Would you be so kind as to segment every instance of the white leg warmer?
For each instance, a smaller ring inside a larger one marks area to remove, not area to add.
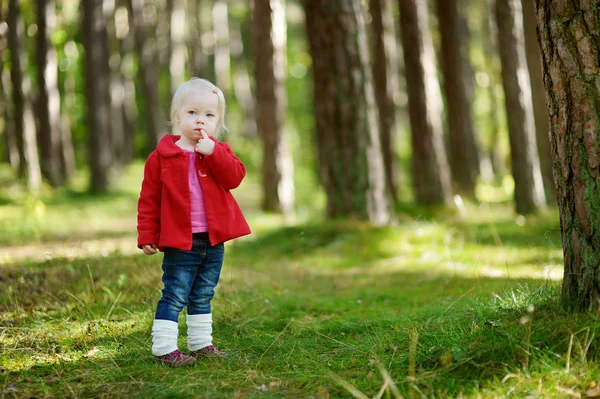
[[[187,315],[188,339],[188,347],[192,352],[203,348],[212,345],[212,314],[200,314],[198,315]]]
[[[172,352],[178,349],[177,345],[178,333],[178,323],[173,321],[155,319],[152,328],[152,353],[156,356],[161,356]]]

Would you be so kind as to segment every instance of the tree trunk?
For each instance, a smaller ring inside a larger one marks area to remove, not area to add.
[[[489,77],[489,84],[487,90],[490,102],[489,111],[487,114],[488,122],[490,129],[487,135],[489,139],[487,147],[485,151],[489,160],[493,174],[497,182],[501,182],[506,172],[504,159],[498,143],[500,134],[501,122],[499,115],[499,111],[500,107],[496,89],[500,83],[496,79],[500,75],[498,54],[497,50],[498,46],[497,40],[498,34],[492,5],[486,2],[485,10],[487,17],[482,22],[482,34],[490,40],[483,40],[484,63],[486,71]]]
[[[76,169],[74,149],[72,141],[72,132],[71,127],[72,123],[73,113],[68,111],[74,109],[78,100],[76,94],[76,81],[74,73],[66,73],[63,82],[63,103],[65,112],[62,113],[61,118],[61,130],[62,134],[61,138],[62,152],[62,167],[66,176],[70,178]],[[71,49],[76,49],[77,46],[73,40],[66,42],[63,49],[66,54],[72,51]]]
[[[405,71],[408,95],[409,109],[412,137],[412,172],[415,195],[417,202],[421,204],[451,204],[451,195],[449,171],[442,138],[442,130],[440,119],[442,114],[441,96],[437,79],[433,45],[429,32],[429,28],[426,3],[419,0],[399,0],[401,34],[404,53]]]
[[[10,49],[11,73],[11,81],[14,112],[15,128],[19,153],[19,176],[27,176],[27,184],[29,189],[35,192],[41,188],[41,173],[39,163],[35,123],[32,107],[31,96],[31,83],[27,72],[27,52],[23,47],[25,40],[23,22],[21,14],[21,0],[9,0],[8,11],[8,44]]]
[[[150,150],[154,150],[160,137],[164,134],[165,124],[165,120],[163,111],[160,102],[158,87],[158,68],[155,59],[155,47],[152,45],[153,41],[146,41],[146,31],[145,22],[143,18],[144,12],[144,7],[143,0],[127,0],[128,9],[130,18],[130,24],[134,29],[135,45],[139,58],[139,67],[141,75],[141,87],[146,106],[147,124],[147,143]]]
[[[322,179],[327,195],[327,216],[331,218],[344,217],[367,220],[376,225],[388,224],[393,220],[389,191],[386,187],[376,107],[371,72],[368,66],[368,51],[364,23],[358,0],[330,0],[320,2],[305,0],[304,4],[310,52],[313,60],[314,95],[317,142]]]
[[[247,64],[247,60],[254,60],[255,55],[250,53],[247,49],[243,39],[242,26],[250,25],[247,21],[252,18],[246,16],[241,24],[234,19],[230,20],[230,35],[231,57],[234,63],[233,70],[233,87],[236,100],[242,109],[243,119],[242,133],[246,136],[252,138],[256,137],[257,132],[256,119],[256,111],[255,98],[252,92],[252,87]],[[271,40],[269,36],[266,40]],[[285,27],[285,19],[283,22]]]
[[[125,164],[123,160],[125,156],[122,151],[125,150],[125,137],[124,114],[123,109],[125,96],[123,83],[121,79],[121,68],[122,60],[120,48],[121,48],[118,29],[116,19],[116,3],[113,1],[107,1],[103,10],[106,23],[107,38],[107,46],[109,65],[109,80],[110,84],[109,89],[110,113],[110,149],[112,165],[115,170],[121,171]]]
[[[37,0],[37,17],[38,31],[36,44],[37,70],[38,75],[39,129],[39,140],[41,172],[51,185],[55,187],[65,184],[66,180],[61,163],[62,152],[61,139],[60,108],[60,96],[58,88],[58,68],[56,51],[50,42],[50,37],[55,28],[56,21],[55,4],[54,0]]]
[[[119,5],[115,13],[116,35],[119,44],[118,49],[120,56],[119,75],[119,86],[122,90],[122,103],[121,112],[122,116],[123,136],[121,142],[121,146],[114,155],[118,158],[121,165],[125,165],[133,159],[133,141],[135,130],[135,123],[138,112],[135,97],[134,71],[132,67],[134,63],[133,57],[134,43],[134,33],[129,21],[126,0],[119,0]]]
[[[446,102],[447,111],[449,150],[449,161],[454,191],[461,195],[471,199],[475,198],[475,189],[478,172],[478,149],[476,143],[471,112],[471,103],[467,91],[470,86],[465,69],[464,47],[468,47],[468,37],[461,24],[458,8],[458,0],[436,0],[438,18],[441,41],[441,67],[443,74],[443,86]]]
[[[516,212],[524,214],[532,213],[545,205],[542,176],[537,151],[532,105],[530,80],[527,71],[523,34],[523,21],[520,0],[496,0],[496,16],[499,39],[499,49],[510,140],[512,174],[515,182],[515,192]]]
[[[215,47],[215,59],[216,85],[222,89],[225,93],[229,92],[231,85],[231,76],[229,36],[228,7],[226,0],[214,0],[212,12],[213,18],[213,26],[216,44]]]
[[[536,139],[545,193],[546,202],[550,204],[556,204],[556,191],[553,176],[551,153],[549,135],[549,121],[542,72],[540,49],[537,37],[534,0],[521,0],[523,12],[524,28],[524,34],[527,62],[531,83],[534,118],[536,130]]]
[[[187,58],[187,53],[185,40],[186,18],[185,12],[186,0],[174,0],[173,4],[173,8],[171,16],[171,34],[170,38],[171,42],[171,49],[169,67],[170,77],[171,99],[177,89],[185,81],[185,69]]]
[[[263,146],[262,183],[263,192],[262,209],[271,212],[282,212],[286,215],[292,215],[294,204],[293,164],[287,141],[288,137],[284,128],[286,107],[285,75],[286,26],[284,0],[255,1],[253,13],[254,32],[256,52],[255,65],[255,71],[257,102],[257,128],[260,133]]]
[[[194,76],[201,77],[206,76],[206,57],[203,53],[203,47],[201,34],[202,30],[202,21],[200,17],[200,13],[202,9],[202,0],[188,0],[187,23],[189,25],[188,36],[188,48],[191,52],[191,75]]]
[[[12,111],[9,107],[9,99],[11,95],[10,84],[10,72],[4,68],[4,60],[3,56],[8,46],[7,29],[0,29],[0,115],[4,120],[3,130],[0,133],[3,137],[4,145],[3,161],[7,162],[13,169],[18,170],[19,156],[16,141],[14,123],[12,115]],[[6,16],[4,6],[0,6],[0,21],[4,21]]]
[[[560,217],[564,259],[563,297],[570,307],[577,310],[600,309],[600,283],[599,279],[600,257],[600,145],[598,137],[600,96],[597,89],[600,60],[595,44],[600,38],[600,10],[593,3],[569,3],[568,6],[548,0],[537,0],[536,4],[539,38],[542,54],[543,75],[547,95],[550,120],[550,138]]]
[[[394,96],[398,91],[397,73],[398,69],[397,55],[397,44],[395,38],[392,9],[389,0],[370,0],[369,6],[372,22],[372,28],[373,68],[374,86],[379,114],[379,123],[385,173],[387,186],[395,203],[397,199],[396,171],[398,166],[395,159],[396,111]]]
[[[87,106],[87,125],[88,163],[90,171],[90,191],[94,193],[105,192],[108,188],[108,175],[111,162],[110,139],[110,96],[109,92],[110,78],[110,72],[107,55],[108,51],[108,41],[103,14],[103,0],[89,0],[82,3],[82,33],[85,52],[85,94]]]

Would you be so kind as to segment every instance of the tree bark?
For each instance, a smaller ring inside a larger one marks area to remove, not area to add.
[[[285,69],[286,31],[285,10],[283,0],[255,1],[253,13],[255,44],[256,49],[255,68],[257,103],[257,127],[262,139],[263,158],[262,171],[262,209],[271,212],[281,212],[285,215],[293,214],[294,200],[293,163],[289,149],[285,127],[286,102],[285,83]]]
[[[187,53],[185,40],[186,20],[185,10],[186,4],[186,0],[173,0],[173,8],[171,16],[171,27],[170,34],[171,48],[169,65],[171,94],[171,99],[177,89],[185,81],[185,69],[187,58]]]
[[[87,138],[88,150],[87,154],[90,173],[90,191],[94,193],[101,193],[107,191],[109,182],[108,175],[111,164],[110,137],[110,95],[109,91],[110,79],[110,69],[108,63],[108,41],[103,14],[103,0],[89,0],[82,3],[82,29],[85,52],[85,94],[87,106],[87,120],[88,130]]]
[[[231,85],[231,67],[229,37],[228,6],[226,0],[214,0],[212,11],[213,19],[213,26],[215,38],[215,63],[216,85],[222,89],[225,93],[229,92]]]
[[[499,48],[506,109],[510,140],[512,174],[515,182],[515,189],[514,193],[517,213],[530,214],[545,206],[545,201],[542,178],[535,137],[535,129],[533,116],[530,79],[527,70],[523,34],[523,21],[520,0],[496,0],[496,16],[499,39]]]
[[[31,83],[26,70],[28,63],[26,50],[22,47],[25,42],[23,20],[21,14],[21,0],[9,0],[8,7],[8,42],[10,50],[12,90],[14,112],[15,128],[19,153],[19,174],[22,178],[26,175],[28,188],[35,192],[41,188],[41,174],[38,155],[35,121],[32,108],[31,95]]]
[[[371,42],[373,50],[373,69],[374,85],[379,115],[379,124],[384,165],[387,186],[390,191],[391,197],[396,203],[398,186],[396,180],[396,172],[398,165],[395,158],[396,108],[394,97],[398,90],[397,74],[398,68],[397,55],[397,44],[395,38],[392,9],[389,0],[370,0],[369,9],[372,20],[371,24],[372,28]]]
[[[243,39],[242,26],[248,26],[251,19],[249,16],[244,18],[241,24],[233,18],[230,22],[230,38],[231,56],[233,63],[233,89],[237,103],[239,104],[242,110],[243,116],[242,134],[250,138],[256,137],[257,130],[255,97],[252,92],[252,85],[247,60],[254,60],[255,55],[249,53]],[[251,34],[252,29],[248,29]]]
[[[5,21],[6,14],[4,6],[0,6],[0,114],[4,120],[4,124],[3,129],[0,133],[3,137],[4,145],[3,161],[7,162],[13,169],[18,170],[19,156],[15,136],[14,121],[12,115],[12,111],[9,106],[9,97],[11,96],[10,83],[10,72],[4,68],[4,61],[3,54],[6,50],[8,45],[7,32],[8,34],[8,26]]]
[[[553,176],[551,153],[550,147],[549,132],[550,128],[542,73],[541,57],[536,28],[537,24],[535,13],[534,0],[521,0],[523,12],[525,46],[527,63],[531,82],[531,86],[534,118],[536,131],[536,140],[540,163],[545,193],[546,202],[550,204],[556,204],[556,191]]]
[[[597,44],[600,39],[600,9],[591,2],[569,3],[546,0],[537,0],[536,4],[539,38],[542,55],[543,74],[550,120],[550,136],[561,228],[564,258],[563,298],[570,307],[577,310],[600,309],[600,283],[599,279],[600,255],[600,145],[598,138],[600,127],[600,96],[597,89],[597,83],[600,76],[600,58],[597,52]]]
[[[419,0],[399,0],[401,36],[404,53],[405,71],[407,87],[412,140],[412,173],[415,197],[419,204],[451,204],[451,196],[450,179],[447,160],[442,139],[441,112],[441,95],[436,75],[436,70],[432,40],[430,36],[426,4]]]
[[[441,42],[441,67],[443,74],[443,86],[446,102],[448,129],[449,153],[449,161],[454,191],[461,195],[471,199],[475,199],[475,189],[478,172],[478,148],[476,144],[471,111],[471,102],[467,91],[470,86],[465,69],[464,47],[468,47],[468,37],[461,24],[458,4],[458,0],[436,0]]]
[[[201,77],[206,76],[206,57],[203,53],[203,46],[201,34],[202,30],[202,21],[200,17],[200,13],[202,9],[202,0],[188,0],[187,23],[190,28],[188,31],[188,47],[191,52],[191,75],[194,76]]]
[[[309,47],[313,62],[314,97],[317,138],[321,176],[327,195],[327,217],[332,218],[342,217],[366,220],[377,226],[390,223],[393,219],[389,192],[386,188],[376,106],[372,81],[371,70],[368,66],[368,51],[364,23],[357,0],[331,0],[319,2],[304,0]]]
[[[60,103],[60,95],[58,89],[58,75],[57,54],[50,41],[50,37],[55,28],[56,21],[55,4],[54,0],[37,0],[37,18],[38,32],[36,40],[37,74],[38,78],[39,130],[38,135],[39,141],[41,173],[53,187],[62,186],[66,181],[61,164],[62,149],[61,144]]]
[[[121,56],[121,48],[118,29],[116,19],[116,2],[109,0],[103,8],[106,29],[107,33],[107,48],[109,64],[109,80],[110,124],[110,143],[111,163],[115,170],[121,171],[125,164],[124,160],[125,140],[126,133],[125,128],[124,114],[123,110],[125,98],[124,86],[121,77],[121,65],[123,60]]]
[[[130,25],[134,28],[135,45],[139,58],[139,67],[141,75],[141,88],[143,96],[145,100],[147,117],[147,143],[150,150],[154,150],[160,137],[164,134],[165,126],[165,122],[164,113],[160,104],[160,100],[158,88],[158,69],[155,57],[155,47],[152,45],[153,41],[146,41],[146,29],[143,17],[144,13],[144,7],[143,0],[127,0],[127,4],[130,18]]]

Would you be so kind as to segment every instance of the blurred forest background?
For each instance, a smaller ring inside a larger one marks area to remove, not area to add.
[[[547,119],[533,1],[523,1],[523,9],[511,10],[510,1],[404,1],[378,0],[341,2],[339,8],[329,10],[315,1],[273,1],[273,13],[268,1],[218,0],[170,0],[4,1],[0,10],[0,41],[2,81],[0,96],[0,157],[4,179],[15,175],[29,192],[69,185],[78,171],[88,173],[88,190],[97,193],[106,192],[130,162],[145,158],[168,129],[166,116],[174,88],[193,75],[207,78],[222,88],[228,101],[226,121],[230,131],[226,137],[252,174],[260,177],[262,209],[291,215],[314,214],[313,209],[324,209],[327,216],[366,219],[378,224],[390,222],[393,202],[455,206],[464,200],[505,201],[514,198],[517,212],[526,214],[555,203]]]

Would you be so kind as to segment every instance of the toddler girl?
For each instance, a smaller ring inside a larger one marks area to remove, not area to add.
[[[174,133],[165,135],[146,161],[138,208],[138,246],[147,255],[164,252],[162,267],[164,288],[156,310],[152,331],[152,352],[158,361],[173,366],[192,364],[196,358],[213,355],[227,356],[212,345],[212,317],[210,303],[220,276],[224,255],[224,242],[250,233],[249,227],[230,190],[238,187],[245,175],[245,167],[226,143],[219,142],[214,136],[224,129],[225,100],[222,91],[207,80],[194,77],[177,88],[171,106],[171,119]],[[187,306],[188,347],[191,357],[178,351],[178,315]]]

